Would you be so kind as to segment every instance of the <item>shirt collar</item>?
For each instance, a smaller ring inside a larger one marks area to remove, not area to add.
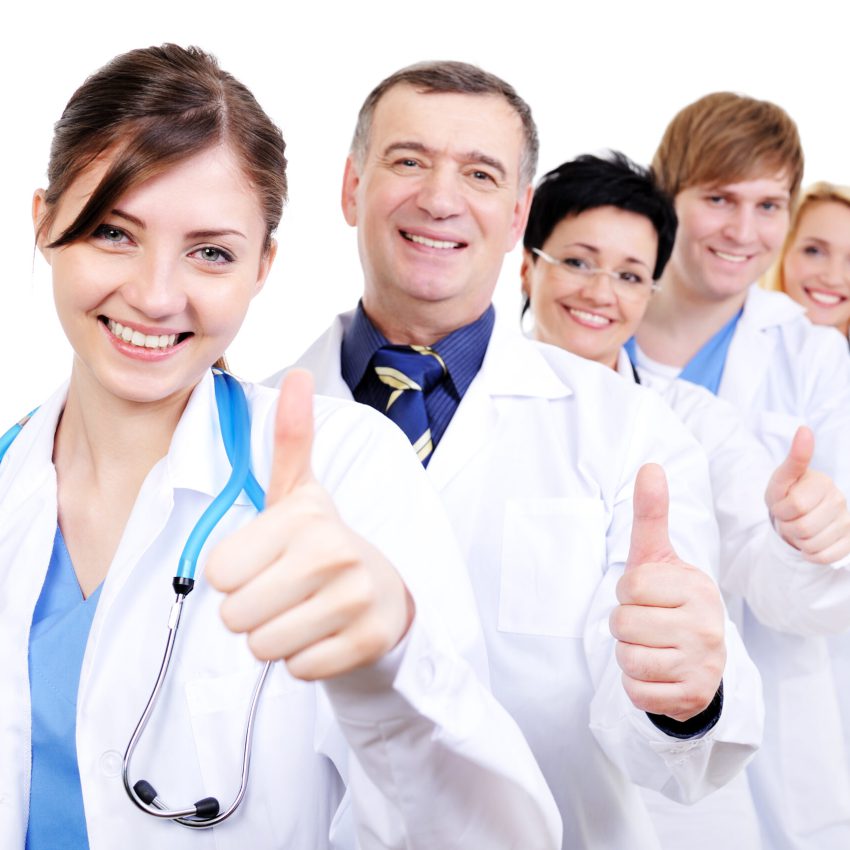
[[[481,367],[495,323],[495,310],[491,304],[484,313],[475,321],[454,331],[431,346],[440,356],[445,364],[450,380],[461,399]],[[344,331],[341,350],[341,367],[344,380],[353,391],[362,381],[376,350],[391,343],[377,330],[365,312],[360,301],[350,323]]]

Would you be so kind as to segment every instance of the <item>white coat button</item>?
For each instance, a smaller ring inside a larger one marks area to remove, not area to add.
[[[99,761],[101,771],[103,775],[111,778],[121,775],[123,761],[122,754],[114,750],[109,750],[102,754]]]
[[[418,675],[420,682],[424,687],[429,688],[434,684],[436,674],[436,670],[434,662],[430,657],[421,657],[418,662]]]

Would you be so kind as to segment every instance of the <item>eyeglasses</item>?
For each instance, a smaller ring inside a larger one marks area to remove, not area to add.
[[[572,283],[577,284],[582,281],[595,279],[600,275],[609,278],[613,288],[618,297],[628,300],[640,300],[659,289],[659,285],[653,280],[641,277],[633,271],[625,270],[614,271],[595,266],[583,258],[571,257],[560,260],[537,248],[531,248],[532,252],[546,262],[568,274]]]

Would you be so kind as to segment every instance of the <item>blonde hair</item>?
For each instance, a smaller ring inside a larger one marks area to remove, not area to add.
[[[784,267],[784,261],[787,253],[796,238],[800,223],[806,210],[821,202],[835,202],[840,203],[850,208],[850,187],[834,184],[824,181],[818,181],[805,189],[793,213],[791,223],[781,251],[776,261],[759,282],[763,289],[785,292]]]
[[[713,185],[750,179],[767,170],[787,175],[792,201],[799,189],[803,172],[803,153],[796,124],[785,111],[775,104],[728,92],[717,92],[703,97],[682,109],[668,125],[653,159],[652,167],[663,190],[674,197],[681,191],[694,186]]]

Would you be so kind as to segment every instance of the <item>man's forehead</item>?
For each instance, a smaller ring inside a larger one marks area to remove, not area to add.
[[[791,177],[784,171],[765,170],[723,179],[708,181],[689,187],[697,191],[713,191],[744,195],[768,195],[772,197],[789,197],[791,190]]]
[[[413,132],[426,136],[457,136],[464,134],[475,137],[481,145],[521,145],[523,141],[522,119],[507,100],[500,94],[430,91],[404,83],[391,87],[377,103],[372,124],[372,141],[386,141],[383,137],[387,134]],[[418,140],[428,145],[427,138]]]

